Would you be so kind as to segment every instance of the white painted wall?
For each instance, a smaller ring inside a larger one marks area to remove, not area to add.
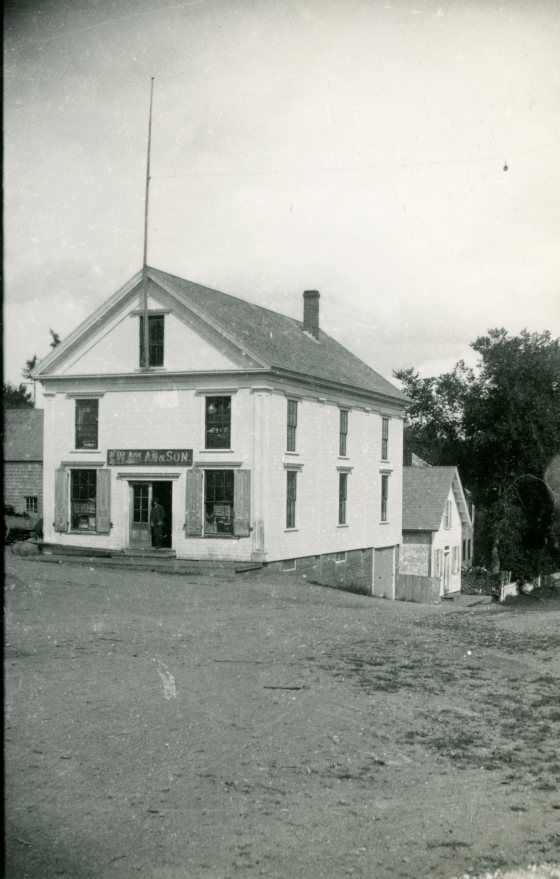
[[[444,522],[445,516],[443,515],[439,530],[433,534],[432,551],[432,575],[435,576],[435,554],[436,550],[442,550],[442,572],[440,593],[444,594],[443,573],[443,559],[446,545],[449,547],[450,561],[450,569],[452,572],[452,561],[453,547],[459,547],[459,560],[458,573],[454,574],[450,573],[450,579],[449,592],[460,591],[461,583],[462,526],[459,514],[459,510],[454,495],[452,488],[448,497],[452,504],[452,513],[451,528],[447,529],[444,528]]]
[[[62,391],[45,399],[44,525],[46,542],[117,549],[128,546],[129,514],[129,490],[127,481],[116,477],[129,468],[113,467],[111,491],[113,527],[109,536],[83,532],[62,534],[54,530],[54,472],[64,462],[105,462],[108,448],[193,448],[195,462],[224,463],[238,462],[252,472],[252,501],[251,522],[255,529],[250,537],[240,539],[186,538],[184,531],[186,484],[184,468],[161,468],[180,475],[173,483],[173,547],[181,558],[224,558],[249,560],[262,541],[262,528],[267,561],[360,548],[392,546],[400,543],[402,518],[402,419],[394,416],[390,419],[389,462],[381,462],[381,412],[354,408],[344,397],[339,400],[349,408],[348,457],[339,458],[339,408],[336,400],[300,399],[298,407],[297,453],[286,454],[287,396],[282,390],[242,388],[232,395],[232,451],[204,451],[204,396],[191,389],[106,391],[99,401],[99,451],[74,450],[75,400]],[[286,531],[286,463],[303,465],[299,475],[295,531]],[[352,468],[348,478],[347,527],[338,527],[338,467]],[[388,523],[380,523],[380,471],[390,471]],[[130,468],[135,473],[151,468]],[[72,382],[72,394],[80,389]],[[223,393],[223,383],[216,391]]]

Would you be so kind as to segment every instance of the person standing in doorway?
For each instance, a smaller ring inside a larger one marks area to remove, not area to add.
[[[152,506],[150,521],[152,536],[152,546],[156,548],[161,548],[163,543],[165,519],[165,513],[163,508],[157,499],[155,499]]]

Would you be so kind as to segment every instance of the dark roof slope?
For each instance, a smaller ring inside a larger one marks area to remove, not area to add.
[[[41,462],[43,458],[43,409],[9,409],[4,411],[4,458],[5,462],[16,461],[36,461]]]
[[[457,469],[451,466],[447,467],[427,466],[411,467],[403,467],[403,530],[438,531],[441,524],[445,506]]]
[[[404,395],[393,385],[320,329],[318,341],[304,333],[300,321],[238,298],[194,283],[150,267],[149,274],[155,281],[160,280],[170,287],[187,305],[191,304],[227,333],[233,335],[262,361],[273,367],[351,386],[382,394],[402,403],[406,402]]]

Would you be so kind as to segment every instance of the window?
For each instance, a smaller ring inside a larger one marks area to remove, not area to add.
[[[388,500],[389,478],[389,474],[382,474],[381,479],[381,522],[387,522],[388,506]]]
[[[25,507],[27,513],[38,513],[38,500],[37,496],[25,496]]]
[[[98,399],[76,399],[75,418],[75,449],[98,449],[98,407],[99,403]]]
[[[296,559],[287,559],[282,561],[282,571],[287,572],[296,570]]]
[[[342,562],[346,562],[347,558],[346,552],[345,551],[335,552],[335,562],[339,563]]]
[[[287,493],[286,516],[286,528],[295,528],[296,522],[297,475],[297,471],[293,470],[287,470]]]
[[[444,522],[444,529],[451,529],[452,519],[452,505],[450,500],[448,500],[445,507]]]
[[[95,469],[71,470],[71,529],[79,531],[96,531],[97,484],[97,474]]]
[[[140,366],[157,367],[163,366],[164,360],[164,315],[148,315],[148,363],[145,362],[144,345],[144,315],[140,315],[139,325],[140,345],[139,354]]]
[[[434,577],[441,577],[442,555],[442,549],[434,551]]]
[[[206,397],[205,440],[205,449],[229,449],[231,442],[231,396],[217,396],[215,397]]]
[[[289,399],[287,402],[287,443],[286,447],[287,451],[296,452],[296,439],[297,417],[297,408],[298,404],[296,400]]]
[[[382,417],[382,428],[381,451],[381,459],[385,461],[388,460],[388,448],[389,426],[389,417]]]
[[[347,488],[348,474],[344,472],[339,472],[339,490],[338,513],[338,525],[346,525],[347,507]]]
[[[205,470],[204,502],[204,534],[233,534],[234,526],[234,472],[230,470]]]
[[[339,456],[347,456],[347,445],[348,423],[348,410],[341,409],[340,412],[339,439]]]
[[[452,573],[454,574],[458,573],[459,569],[459,546],[455,546],[452,550]]]

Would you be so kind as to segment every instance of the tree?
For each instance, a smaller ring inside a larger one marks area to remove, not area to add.
[[[56,332],[51,329],[50,328],[49,332],[51,336],[51,340],[50,347],[53,349],[57,347],[60,343],[60,336]]]
[[[22,408],[33,408],[33,401],[31,393],[24,383],[20,383],[18,387],[10,383],[3,383],[3,404],[5,409]]]
[[[457,464],[465,483],[473,493],[479,511],[477,537],[478,552],[497,571],[502,564],[524,577],[546,553],[553,519],[553,502],[544,480],[546,468],[560,449],[560,340],[552,339],[550,333],[530,333],[525,330],[511,337],[505,329],[493,329],[470,345],[480,355],[476,369],[468,370],[461,361],[452,372],[435,378],[421,379],[414,370],[400,370],[394,373],[404,384],[405,391],[412,400],[408,417],[413,448],[432,464]]]

